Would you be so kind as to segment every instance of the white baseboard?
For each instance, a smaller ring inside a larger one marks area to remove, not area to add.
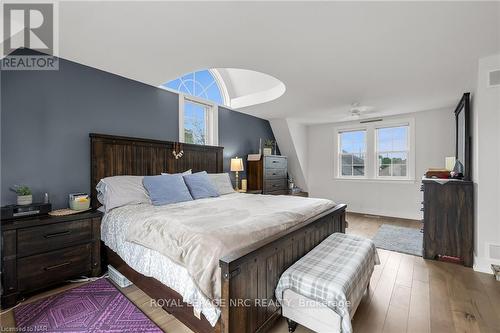
[[[474,256],[474,263],[473,267],[474,271],[490,274],[492,275],[493,273],[491,268],[491,264],[500,264],[500,261],[489,258],[484,257],[480,257]]]
[[[353,213],[371,215],[383,217],[399,218],[403,219],[414,220],[420,221],[422,218],[422,216],[413,214],[395,214],[392,212],[388,212],[373,210],[369,210],[371,209],[360,211],[355,209],[353,210],[349,209],[349,205],[346,212],[351,212]]]

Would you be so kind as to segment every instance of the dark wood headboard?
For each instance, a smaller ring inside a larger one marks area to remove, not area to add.
[[[158,175],[163,172],[172,173],[182,172],[191,169],[195,172],[204,171],[211,173],[218,173],[223,172],[223,147],[197,145],[189,144],[181,144],[185,155],[178,159],[173,156],[174,142],[99,134],[90,133],[91,147],[91,190],[92,208],[100,207],[97,197],[96,184],[104,177],[123,175]]]

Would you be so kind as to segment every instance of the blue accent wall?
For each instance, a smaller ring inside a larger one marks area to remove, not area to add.
[[[1,71],[1,205],[16,203],[16,194],[8,189],[15,184],[25,184],[33,189],[35,201],[40,201],[44,192],[48,192],[54,208],[67,207],[67,193],[78,192],[90,192],[90,147],[88,134],[91,132],[174,141],[178,141],[178,95],[174,93],[76,63],[60,59],[58,71]],[[259,137],[274,138],[269,121],[224,108],[219,108],[219,145],[224,147],[224,168],[228,171],[230,158],[237,155],[243,157],[258,150]]]

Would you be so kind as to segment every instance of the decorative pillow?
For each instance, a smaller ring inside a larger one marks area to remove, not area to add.
[[[216,188],[219,194],[219,195],[223,195],[233,193],[235,192],[228,173],[218,173],[216,174],[208,174],[208,176],[211,181]]]
[[[107,177],[100,180],[96,187],[98,200],[104,207],[104,211],[107,212],[114,208],[115,208],[129,204],[134,204],[151,203],[150,199],[143,185],[143,176],[115,176],[111,177]]]
[[[187,175],[192,174],[192,169],[189,169],[181,173],[177,173],[175,174]],[[161,175],[171,175],[168,173],[161,173]]]
[[[143,181],[144,185],[150,196],[152,204],[157,206],[193,200],[181,174],[164,174],[166,175],[152,176],[145,176]]]
[[[183,177],[191,195],[195,200],[204,198],[213,197],[218,197],[219,193],[216,188],[210,180],[206,171],[204,171],[188,175],[184,175]]]

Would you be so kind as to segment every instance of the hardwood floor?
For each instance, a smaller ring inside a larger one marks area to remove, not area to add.
[[[398,332],[424,333],[429,332],[443,333],[448,332],[500,332],[500,282],[495,281],[492,275],[475,272],[469,268],[447,263],[425,260],[419,257],[383,250],[379,250],[381,264],[376,266],[371,279],[369,292],[364,297],[353,319],[354,332]],[[192,331],[163,310],[150,306],[150,298],[134,286],[121,290],[130,299],[164,330],[169,333],[188,333]],[[383,223],[420,228],[420,223],[415,221],[368,217],[356,214],[348,214],[349,227],[347,232],[372,237]],[[13,313],[11,311],[0,315],[1,329],[14,327]],[[288,332],[285,320],[280,320],[272,330],[271,333],[284,333]],[[30,301],[68,289],[68,285],[27,300]],[[306,328],[299,326],[296,333],[311,333]]]

